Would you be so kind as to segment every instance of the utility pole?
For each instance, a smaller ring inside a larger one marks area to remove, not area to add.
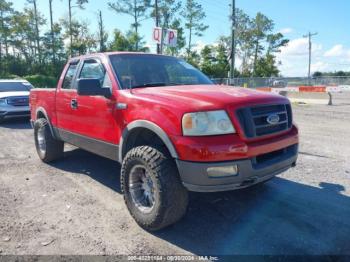
[[[104,40],[105,34],[104,27],[102,15],[102,11],[100,10],[99,9],[98,17],[99,19],[98,24],[99,28],[100,46],[100,52],[104,52],[105,50],[105,44],[104,42],[105,38]]]
[[[159,27],[159,13],[158,4],[158,0],[155,0],[155,9],[156,23],[156,27]],[[160,54],[160,46],[157,42],[157,54]]]
[[[232,0],[232,19],[231,44],[231,59],[230,74],[230,78],[232,79],[234,78],[235,64],[235,33],[236,21],[235,4],[235,0]]]
[[[54,66],[56,64],[55,47],[55,37],[54,30],[53,19],[52,2],[54,0],[49,0],[49,4],[50,18],[51,35],[52,53],[53,62]]]
[[[308,74],[308,80],[310,86],[311,83],[311,68],[312,52],[312,37],[317,35],[319,33],[313,33],[309,32],[308,35],[305,35],[302,37],[307,38],[308,38],[309,42],[309,57]]]
[[[37,0],[32,0],[33,5],[34,9],[33,11],[34,11],[35,26],[36,38],[36,43],[37,47],[38,57],[39,64],[41,64],[41,56],[40,41],[39,24],[38,14],[37,7]]]
[[[73,54],[71,53],[73,53],[72,50],[73,39],[72,32],[72,11],[71,0],[68,0],[69,8],[69,26],[70,42],[70,56],[71,58]]]

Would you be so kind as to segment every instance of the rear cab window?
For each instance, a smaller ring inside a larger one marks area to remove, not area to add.
[[[78,67],[79,61],[80,60],[76,60],[71,62],[70,62],[69,66],[64,78],[62,85],[62,89],[74,89],[74,78]]]

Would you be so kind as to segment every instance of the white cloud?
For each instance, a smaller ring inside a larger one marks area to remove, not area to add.
[[[298,38],[290,41],[289,44],[281,49],[281,53],[277,54],[277,60],[282,63],[279,68],[283,76],[307,76],[308,70],[309,51],[308,38]],[[323,46],[319,43],[313,41],[312,56],[312,62],[311,69],[312,73],[316,71],[331,72],[341,70],[347,71],[350,70],[350,48],[339,44],[335,45],[328,50],[324,50]]]
[[[293,28],[284,28],[279,31],[279,32],[283,34],[289,34],[293,32],[294,31]]]
[[[326,62],[322,61],[320,61],[313,63],[311,66],[311,71],[314,72],[318,71],[323,72],[328,71],[332,71],[331,69],[331,65]]]
[[[290,41],[287,46],[281,48],[281,54],[284,56],[301,56],[308,55],[309,50],[309,46],[308,39],[306,38],[299,38]],[[322,50],[322,45],[315,43],[317,44],[313,44],[313,52]]]
[[[346,51],[343,45],[339,44],[336,45],[332,47],[332,48],[325,52],[324,56],[327,57],[340,57],[346,55],[347,52],[349,55],[350,50],[348,51]]]
[[[195,52],[199,53],[203,50],[202,49],[208,44],[200,40],[198,40],[195,44],[193,48],[192,47],[192,51],[197,51]]]

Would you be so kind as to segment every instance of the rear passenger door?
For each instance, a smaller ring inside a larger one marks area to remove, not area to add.
[[[76,132],[87,137],[114,144],[117,143],[117,135],[114,114],[115,100],[100,96],[81,96],[77,95],[77,102],[78,108],[76,112],[77,116],[77,121]],[[101,83],[102,88],[107,88],[111,89],[112,87],[111,81],[107,73],[105,68],[98,58],[89,58],[82,61],[82,65],[77,79],[99,79]]]

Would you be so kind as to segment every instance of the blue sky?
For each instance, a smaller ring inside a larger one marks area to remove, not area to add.
[[[284,76],[303,76],[307,75],[308,51],[308,42],[301,37],[309,31],[319,33],[314,38],[312,71],[323,71],[350,70],[350,0],[303,0],[236,0],[236,6],[252,16],[260,11],[275,21],[275,32],[281,31],[291,40],[290,44],[284,48],[278,58],[282,63],[280,70]],[[220,35],[228,35],[230,31],[230,24],[228,18],[230,11],[229,6],[230,0],[198,0],[203,6],[207,15],[205,23],[210,26],[203,37],[193,39],[200,49],[205,44],[214,43]],[[128,16],[117,14],[108,8],[107,2],[114,0],[91,0],[83,11],[74,11],[80,19],[88,21],[91,26],[91,30],[96,30],[96,12],[100,9],[103,13],[106,28],[111,33],[115,27],[123,31],[129,30],[131,20]],[[68,0],[54,0],[54,20],[68,15],[67,6]],[[142,24],[141,33],[149,45],[154,48],[151,38],[151,32],[155,22],[150,18]],[[38,0],[38,6],[41,13],[48,17],[48,0]],[[19,10],[25,6],[25,0],[13,0],[15,8]],[[240,59],[238,58],[238,67]]]

